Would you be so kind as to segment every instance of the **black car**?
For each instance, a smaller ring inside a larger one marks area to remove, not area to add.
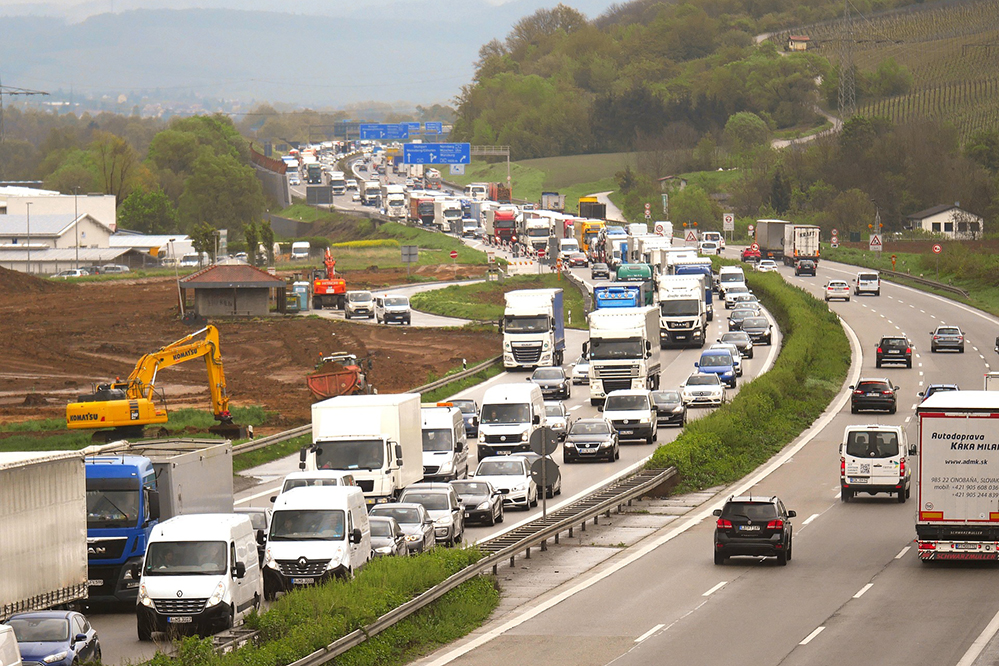
[[[856,385],[849,386],[852,390],[851,399],[851,413],[855,414],[863,410],[887,411],[893,414],[897,411],[897,393],[898,387],[891,384],[890,380],[883,378],[861,378]]]
[[[610,279],[610,273],[608,265],[605,263],[594,263],[591,267],[591,279],[597,279],[599,278]]]
[[[795,265],[795,275],[800,276],[805,275],[816,276],[816,263],[812,260],[799,260]]]
[[[772,326],[766,317],[756,316],[747,318],[742,321],[741,330],[749,335],[754,344],[758,343],[768,345],[772,345]]]
[[[724,564],[730,556],[775,556],[779,566],[785,566],[792,557],[792,547],[793,527],[789,520],[797,515],[795,511],[786,509],[782,501],[775,496],[767,498],[748,496],[733,497],[725,503],[724,507],[713,512],[718,518],[714,535],[714,561],[716,565]]]
[[[504,515],[502,493],[487,481],[468,479],[451,481],[451,484],[462,503],[465,521],[480,523],[491,526],[504,521]]]
[[[728,331],[735,331],[742,330],[742,326],[745,319],[758,316],[758,314],[755,310],[749,309],[738,309],[740,310],[735,310],[728,316]]]
[[[884,363],[904,363],[908,368],[912,368],[912,346],[910,341],[904,336],[884,336],[880,341],[876,349],[876,367],[881,368]]]
[[[743,357],[750,358],[754,358],[753,344],[752,340],[748,334],[743,331],[730,331],[722,335],[717,341],[726,343],[733,344],[738,348]]]
[[[683,427],[686,421],[686,407],[683,402],[679,390],[664,390],[662,391],[652,391],[652,398],[657,414],[658,425],[675,425]]]
[[[537,368],[527,380],[536,383],[541,389],[544,398],[569,399],[571,394],[571,382],[561,366],[555,366],[553,367],[543,367]]]
[[[565,441],[563,445],[563,462],[567,464],[584,460],[604,460],[612,462],[620,457],[619,444],[616,432],[612,425],[607,419],[599,418],[588,418],[575,420],[570,427]]]
[[[453,406],[458,408],[461,412],[467,437],[478,437],[479,425],[479,407],[475,400],[466,399],[450,400]]]

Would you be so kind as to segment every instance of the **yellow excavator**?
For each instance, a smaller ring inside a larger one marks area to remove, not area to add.
[[[212,409],[218,424],[209,428],[210,432],[232,439],[248,437],[248,428],[234,424],[229,409],[229,400],[219,346],[218,331],[213,325],[208,326],[139,359],[128,378],[96,386],[93,393],[80,396],[78,401],[67,405],[67,428],[72,429],[101,429],[92,436],[95,441],[111,441],[118,439],[142,438],[144,426],[167,423],[168,417],[162,392],[157,396],[156,385],[157,374],[162,369],[181,363],[204,357],[208,375]],[[161,407],[155,405],[158,397]]]

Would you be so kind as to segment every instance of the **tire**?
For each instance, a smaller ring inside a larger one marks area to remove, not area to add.
[[[725,564],[728,558],[716,550],[714,553],[714,565],[721,565]]]
[[[851,412],[852,414],[856,414],[860,412],[859,411],[856,407],[851,405]]]
[[[102,654],[99,644],[95,650],[93,662],[94,661],[101,664],[102,661]]]
[[[496,524],[497,520],[497,516],[495,515],[493,511],[490,511],[489,518],[487,524],[489,526],[493,526]]]
[[[141,620],[137,619],[137,635],[139,641],[147,642],[152,640],[151,635],[151,628],[147,625]]]
[[[882,361],[878,360],[876,362],[876,368],[878,368],[880,369],[882,365]]]
[[[897,499],[898,503],[905,503],[908,495],[904,488],[899,490]]]
[[[595,398],[591,398],[590,402],[592,406],[596,407],[600,405],[602,401],[599,399]]]
[[[965,351],[964,345],[959,348],[959,353],[962,353],[962,355]]]
[[[850,302],[851,298],[850,300],[850,297],[848,297],[844,300],[846,300],[846,302]]]
[[[618,447],[614,452],[613,461],[619,460],[620,458],[620,450]]]
[[[749,359],[753,359],[754,357],[754,351],[751,347],[749,355],[748,356]]]
[[[907,500],[910,496],[911,492],[911,484],[910,486],[905,488],[905,497]]]
[[[528,502],[528,508],[524,510],[529,510],[529,508],[536,507],[538,504],[538,491],[536,490],[534,497],[534,499]]]
[[[790,539],[788,543],[787,554],[787,560],[790,561],[792,560],[793,550],[793,536],[792,539]]]
[[[895,414],[897,411],[897,406],[892,406],[889,411],[889,414]]]
[[[505,509],[503,505],[501,503],[499,516],[496,518],[495,522],[498,523],[503,523],[505,518]]]
[[[786,550],[781,550],[777,552],[777,562],[778,566],[786,566],[788,561],[788,554]]]

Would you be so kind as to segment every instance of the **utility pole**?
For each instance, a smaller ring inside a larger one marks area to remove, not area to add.
[[[15,87],[5,86],[0,81],[0,143],[3,143],[5,137],[4,124],[3,101],[4,96],[10,96],[19,95],[23,96],[38,95],[48,95],[48,92],[27,89]]]
[[[841,119],[845,122],[852,118],[856,113],[855,70],[853,59],[853,52],[855,39],[853,21],[851,15],[850,0],[845,0],[844,20],[846,35],[841,40],[840,65],[838,93],[838,108]]]

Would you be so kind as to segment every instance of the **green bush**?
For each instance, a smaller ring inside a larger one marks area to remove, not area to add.
[[[849,368],[851,352],[847,338],[837,318],[826,305],[799,288],[789,285],[777,273],[747,274],[748,283],[774,317],[783,335],[782,348],[771,370],[744,385],[732,401],[704,418],[690,422],[675,441],[659,447],[647,465],[652,468],[675,466],[680,474],[680,490],[690,490],[730,483],[741,478],[767,460],[808,427],[825,409],[839,390]]]

